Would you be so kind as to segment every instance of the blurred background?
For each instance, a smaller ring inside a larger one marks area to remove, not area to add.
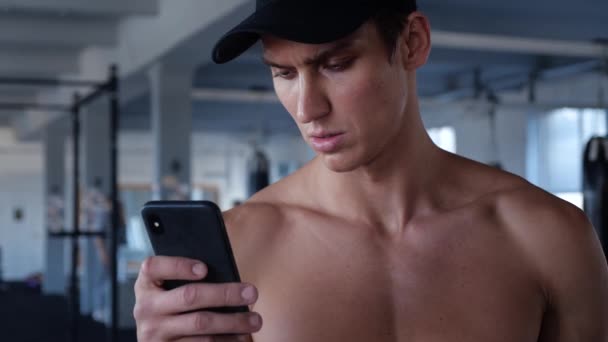
[[[151,253],[139,211],[149,199],[203,199],[215,201],[224,211],[244,201],[255,191],[290,174],[314,157],[273,92],[270,72],[261,62],[259,45],[228,65],[214,65],[209,58],[213,44],[226,31],[252,12],[255,1],[245,0],[0,0],[0,339],[6,341],[135,341],[133,317],[133,284],[142,260]],[[604,244],[607,163],[608,53],[608,0],[546,1],[419,0],[419,8],[429,16],[433,30],[433,49],[428,64],[417,73],[424,122],[433,140],[443,149],[510,171],[586,210]]]

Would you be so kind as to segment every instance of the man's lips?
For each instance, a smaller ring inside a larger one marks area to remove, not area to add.
[[[338,149],[339,146],[343,140],[344,136],[344,133],[318,133],[310,136],[312,148],[318,152],[325,153],[329,153],[333,152]]]
[[[335,133],[314,133],[309,136],[312,138],[317,138],[321,139],[328,138],[342,134],[343,133],[337,132]]]

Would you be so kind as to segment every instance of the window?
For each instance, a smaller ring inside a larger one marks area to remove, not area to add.
[[[211,201],[215,203],[220,203],[219,192],[220,192],[218,187],[214,185],[206,184],[198,184],[193,187],[191,195],[191,199],[196,201],[205,200]]]
[[[447,126],[445,127],[432,128],[427,131],[430,137],[436,145],[445,150],[454,153],[456,152],[456,139],[455,128]]]
[[[145,185],[121,185],[120,190],[121,201],[123,206],[125,223],[126,223],[126,238],[128,247],[135,250],[147,252],[151,252],[151,248],[140,212],[144,204],[152,198],[152,193],[151,186]]]
[[[582,192],[573,192],[569,193],[559,193],[553,194],[556,196],[576,206],[581,209],[583,209],[583,205],[584,201]]]
[[[606,114],[605,110],[563,108],[532,118],[529,132],[528,179],[532,182],[550,192],[558,194],[576,193],[582,191],[582,161],[584,148],[591,137],[597,135],[607,135]]]

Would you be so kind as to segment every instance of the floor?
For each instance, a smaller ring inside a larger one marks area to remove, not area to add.
[[[23,288],[9,288],[0,291],[0,341],[13,342],[71,342],[70,336],[71,326],[67,298],[60,296],[43,296],[36,291]],[[80,317],[78,321],[79,333],[78,341],[95,342],[108,342],[107,336],[107,330],[105,326],[87,317]],[[136,336],[134,331],[120,331],[118,341],[112,342],[136,342]]]

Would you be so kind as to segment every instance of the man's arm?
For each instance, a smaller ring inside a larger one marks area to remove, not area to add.
[[[545,194],[535,195],[522,201],[527,210],[513,210],[514,222],[519,223],[519,228],[514,229],[532,264],[537,271],[540,283],[545,293],[547,305],[540,338],[540,342],[608,342],[608,267],[601,246],[594,230],[584,213],[577,208]]]

